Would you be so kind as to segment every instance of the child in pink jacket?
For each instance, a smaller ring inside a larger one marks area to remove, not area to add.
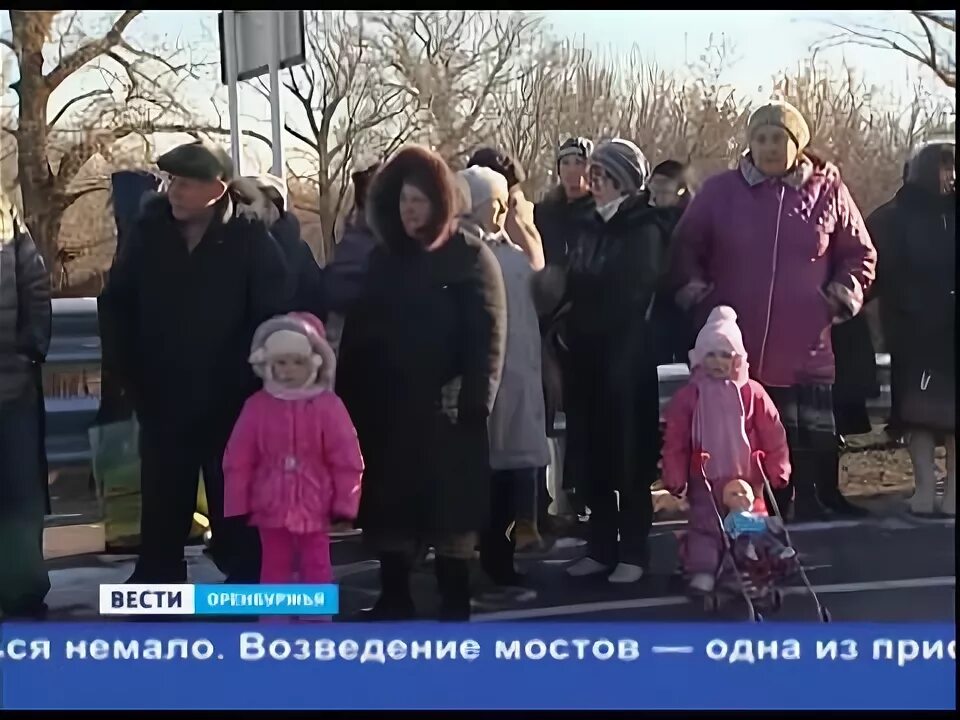
[[[691,376],[689,382],[674,395],[665,413],[666,425],[663,452],[663,484],[668,491],[679,496],[685,492],[689,508],[689,521],[682,556],[692,591],[712,592],[723,548],[723,541],[717,507],[724,513],[723,489],[733,480],[745,480],[753,489],[753,513],[766,515],[761,467],[774,488],[785,487],[789,481],[790,465],[786,434],[774,404],[762,386],[748,377],[747,357],[733,308],[722,306],[713,309],[690,354]],[[713,489],[717,505],[712,504],[704,477]]]
[[[272,318],[261,325],[254,335],[250,360],[256,373],[264,379],[264,388],[248,399],[235,426],[224,456],[225,492],[225,517],[244,516],[259,529],[262,547],[261,582],[275,584],[293,583],[324,584],[333,580],[328,533],[332,524],[353,520],[358,512],[363,464],[355,428],[343,403],[333,391],[335,356],[327,342],[322,322],[309,313],[293,313]]]

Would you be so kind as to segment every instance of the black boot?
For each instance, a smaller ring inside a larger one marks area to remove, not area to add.
[[[470,584],[469,565],[467,560],[447,557],[437,556],[435,564],[435,568],[439,592],[441,597],[441,603],[439,617],[440,621],[465,622],[470,619]]]
[[[403,553],[381,553],[380,558],[381,593],[373,608],[362,612],[357,619],[368,621],[399,621],[412,619],[416,616],[415,607],[410,592],[410,565],[408,557]]]
[[[823,469],[823,463],[818,463],[818,451],[801,450],[793,452],[793,469],[791,481],[794,488],[793,513],[788,516],[791,522],[818,522],[830,519],[831,513],[821,501],[817,486],[818,482],[818,475]]]
[[[514,550],[513,541],[507,539],[504,532],[487,531],[482,538],[480,546],[480,564],[484,572],[497,587],[511,587],[519,585],[520,577],[514,567]]]

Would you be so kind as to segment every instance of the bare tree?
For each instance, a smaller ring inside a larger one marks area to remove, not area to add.
[[[741,135],[748,109],[736,98],[732,88],[719,82],[731,61],[732,48],[725,42],[712,43],[691,70],[689,82],[644,59],[636,46],[626,57],[604,59],[570,43],[548,43],[526,59],[526,64],[495,102],[501,119],[495,137],[497,144],[515,153],[528,172],[527,193],[537,198],[551,186],[555,171],[555,148],[567,136],[582,135],[597,141],[618,135],[635,141],[653,161],[669,158],[695,163],[701,170],[712,172],[727,167]]]
[[[724,38],[714,39],[688,70],[686,79],[643,60],[637,50],[618,60],[606,61],[570,45],[543,43],[535,53],[522,56],[527,63],[495,100],[501,120],[494,138],[499,145],[516,153],[528,171],[528,195],[539,196],[553,184],[555,144],[568,135],[585,135],[597,140],[617,134],[637,142],[653,163],[669,158],[690,162],[702,177],[727,169],[736,162],[746,143],[746,123],[751,106],[722,80],[727,69],[736,61],[735,50]],[[849,68],[825,68],[815,59],[775,77],[775,92],[796,104],[810,123],[816,149],[841,167],[845,178],[865,211],[878,207],[898,186],[903,162],[916,142],[932,133],[950,129],[954,109],[946,98],[917,89],[904,103],[885,96]]]
[[[914,96],[898,107],[883,96],[880,90],[867,84],[853,68],[845,67],[840,73],[818,66],[815,58],[793,73],[780,79],[775,90],[799,109],[809,123],[814,148],[839,167],[863,211],[868,213],[890,198],[901,182],[903,164],[913,147],[928,135],[941,129],[948,123],[953,111],[946,99],[923,92],[922,87],[915,88]]]
[[[364,14],[344,11],[309,11],[304,21],[308,63],[287,72],[284,85],[293,96],[294,116],[285,121],[285,131],[298,142],[289,155],[314,165],[314,172],[306,176],[297,174],[288,164],[288,173],[296,179],[300,188],[314,187],[324,239],[319,260],[323,263],[331,252],[336,221],[343,212],[355,151],[361,147],[368,154],[384,157],[405,141],[412,129],[411,120],[415,115],[415,93],[405,85],[392,82],[373,47]],[[269,92],[262,81],[259,88],[265,96]]]
[[[493,110],[500,121],[493,126],[493,138],[483,138],[498,147],[506,148],[526,171],[525,191],[532,196],[547,185],[553,173],[553,163],[546,159],[552,156],[566,124],[564,81],[566,73],[577,66],[580,58],[570,43],[547,41],[524,53],[521,66],[506,87],[493,97]]]
[[[15,138],[17,150],[17,179],[21,191],[25,221],[48,262],[57,260],[57,246],[63,214],[79,195],[67,189],[81,167],[97,152],[108,159],[115,141],[133,132],[148,132],[170,122],[185,123],[187,112],[177,97],[181,82],[192,73],[189,59],[178,65],[169,60],[185,49],[181,48],[149,53],[125,40],[125,32],[142,11],[132,10],[122,12],[104,33],[91,37],[83,31],[79,12],[9,10],[12,37],[2,44],[15,55],[18,78],[10,87],[18,97],[16,123],[4,129]],[[78,73],[100,71],[104,86],[67,99],[56,112],[51,114],[51,98],[57,90]],[[53,46],[55,59],[52,69],[45,70],[45,55]]]
[[[840,44],[850,43],[894,51],[930,70],[949,88],[956,88],[956,11],[911,10],[906,12],[911,17],[915,30],[911,32],[871,25],[860,25],[848,26],[832,24],[839,32],[818,44],[819,48]]]
[[[493,126],[501,120],[494,111],[494,98],[505,90],[516,75],[522,50],[529,47],[536,30],[540,27],[540,18],[531,14],[454,11],[450,12],[401,12],[382,13],[370,18],[379,28],[378,44],[397,80],[419,99],[421,135],[417,138],[428,144],[449,161],[456,163],[480,138],[493,136]]]

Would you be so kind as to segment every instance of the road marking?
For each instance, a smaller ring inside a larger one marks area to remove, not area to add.
[[[597,613],[622,610],[677,606],[689,604],[689,599],[685,596],[667,596],[665,597],[637,598],[628,600],[597,602],[539,608],[520,609],[483,614],[473,617],[474,622],[491,622],[533,619]],[[953,575],[936,577],[820,585],[812,587],[818,594],[839,594],[872,591],[943,587],[955,587],[956,579]],[[808,591],[804,588],[791,586],[782,589],[785,595],[803,595]]]

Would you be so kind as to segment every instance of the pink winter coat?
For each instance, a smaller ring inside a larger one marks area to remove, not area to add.
[[[738,168],[709,178],[694,198],[676,227],[671,249],[674,254],[673,279],[679,288],[696,281],[714,287],[694,312],[701,323],[713,306],[728,305],[735,309],[751,365],[751,377],[770,387],[835,382],[835,365],[830,332],[832,321],[856,315],[862,306],[863,295],[874,279],[876,253],[860,213],[835,165],[806,163],[788,180],[764,178],[746,157]]]
[[[262,389],[248,399],[236,424],[226,450],[223,464],[225,476],[224,515],[228,517],[250,515],[250,525],[271,528],[283,528],[295,533],[310,533],[328,530],[332,520],[350,520],[355,518],[359,509],[361,476],[364,468],[355,428],[343,403],[334,392],[324,392],[312,397],[294,400],[278,399]]]
[[[691,483],[702,481],[701,450],[693,447],[692,429],[694,412],[697,405],[698,390],[695,384],[689,383],[675,393],[665,412],[665,430],[662,457],[662,477],[665,490],[678,495]],[[750,379],[740,390],[745,414],[744,424],[751,449],[755,455],[759,452],[763,470],[774,489],[787,486],[791,470],[786,435],[777,410],[769,396],[759,383]],[[763,498],[763,479],[755,463],[753,477],[744,478],[753,486],[756,499],[753,510],[765,514],[766,508]],[[699,492],[699,486],[689,492]]]

